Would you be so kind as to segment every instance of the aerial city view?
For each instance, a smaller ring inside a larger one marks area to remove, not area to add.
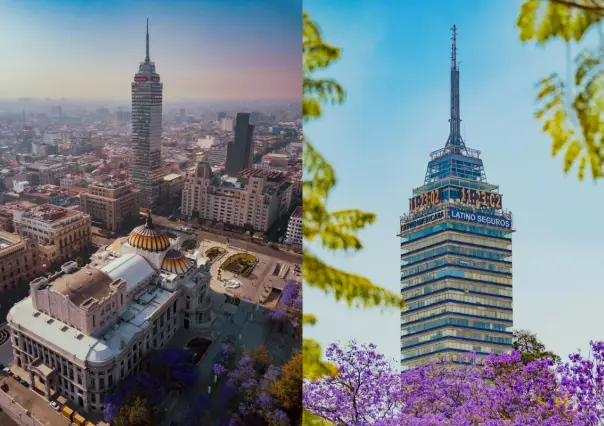
[[[231,19],[244,26],[226,38],[219,33],[220,21],[209,24],[216,37],[216,64],[209,77],[223,80],[205,84],[225,87],[223,96],[216,90],[206,97],[198,84],[181,84],[185,70],[158,58],[185,55],[189,45],[175,46],[197,29],[187,13],[202,22],[204,13],[188,3],[180,13],[183,35],[170,21],[179,18],[152,7],[151,19],[129,6],[126,15],[134,17],[123,30],[139,57],[115,56],[126,61],[105,71],[87,68],[89,87],[70,69],[73,58],[66,52],[60,82],[26,91],[17,66],[7,71],[16,84],[0,94],[0,257],[3,271],[0,275],[0,425],[133,425],[296,424],[301,415],[302,331],[301,249],[302,245],[302,125],[300,55],[301,4],[276,5],[269,10],[229,9],[210,1],[205,16],[226,22]],[[250,28],[278,18],[289,24],[262,35],[255,57],[235,42]],[[49,9],[49,37],[63,30],[55,12]],[[75,28],[84,39],[93,37],[99,26]],[[89,14],[95,10],[66,10],[66,15]],[[10,11],[15,17],[28,15],[17,7]],[[212,68],[212,55],[201,61]],[[164,69],[182,73],[172,77]],[[266,68],[280,72],[276,78]]]

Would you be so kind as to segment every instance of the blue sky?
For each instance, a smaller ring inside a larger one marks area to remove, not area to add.
[[[342,60],[325,73],[341,82],[348,93],[345,105],[326,108],[323,119],[305,126],[306,135],[336,168],[338,183],[329,200],[330,209],[354,207],[377,213],[377,223],[360,234],[365,247],[361,253],[335,256],[313,247],[326,261],[340,268],[363,275],[398,293],[400,286],[400,250],[397,235],[400,214],[406,211],[412,188],[422,185],[430,152],[444,146],[448,135],[449,99],[450,29],[454,23],[458,28],[458,57],[460,64],[462,133],[469,147],[481,150],[489,183],[499,184],[505,206],[513,211],[516,231],[513,242],[515,327],[535,331],[546,345],[563,356],[578,349],[586,351],[590,340],[604,340],[604,331],[601,326],[601,301],[604,297],[601,257],[604,233],[601,222],[604,200],[601,186],[589,181],[578,183],[575,173],[563,175],[561,158],[551,159],[551,144],[534,117],[535,82],[555,71],[566,75],[566,50],[560,42],[543,48],[520,44],[515,23],[521,2],[516,0],[462,0],[443,2],[393,1],[332,1],[306,0],[303,7],[319,24],[327,41],[342,48]],[[351,310],[321,292],[306,288],[305,311],[318,315],[319,325],[305,330],[305,337],[316,338],[323,344],[355,338],[362,342],[374,342],[386,354],[399,360],[399,311]]]
[[[145,20],[150,18],[151,56],[165,84],[164,95],[168,98],[235,98],[239,99],[278,98],[301,98],[301,64],[300,45],[302,0],[172,0],[168,1],[148,0],[0,0],[0,51],[2,55],[0,98],[32,97],[103,98],[128,98],[130,82],[145,54]]]

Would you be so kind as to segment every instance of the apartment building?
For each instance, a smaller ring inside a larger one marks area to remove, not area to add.
[[[250,227],[257,231],[267,232],[278,217],[288,211],[291,205],[292,197],[292,184],[287,179],[287,173],[268,171],[250,168],[243,170],[237,178],[225,176],[220,177],[213,174],[209,163],[203,162],[198,164],[194,174],[186,179],[182,197],[182,214],[189,217],[198,217],[203,220],[208,220],[225,223],[243,228]]]
[[[28,211],[13,210],[13,221],[16,233],[25,238],[31,238],[38,242],[42,261],[48,266],[52,264],[60,264],[73,259],[80,251],[89,248],[91,241],[91,218],[88,214],[48,204],[44,204]]]
[[[131,183],[115,179],[110,179],[91,184],[88,188],[88,192],[80,194],[80,210],[84,213],[89,214],[92,220],[95,224],[107,230],[114,231],[121,229],[124,222],[130,219],[138,217],[140,212],[139,193]]]
[[[302,207],[298,206],[290,217],[286,234],[286,244],[290,245],[298,249],[302,247],[302,242],[303,238],[302,231]]]
[[[16,289],[22,282],[32,280],[40,274],[40,265],[38,249],[38,243],[34,240],[21,238],[18,234],[0,231],[0,293]]]

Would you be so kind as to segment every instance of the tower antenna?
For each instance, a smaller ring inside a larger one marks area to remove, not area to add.
[[[146,37],[146,54],[145,63],[149,63],[150,62],[149,47],[149,19],[147,18]]]
[[[465,150],[465,144],[462,137],[461,132],[460,103],[459,84],[459,71],[457,59],[457,51],[456,44],[457,28],[455,24],[452,28],[451,65],[450,76],[451,80],[450,95],[450,134],[445,147],[452,147],[455,152]]]

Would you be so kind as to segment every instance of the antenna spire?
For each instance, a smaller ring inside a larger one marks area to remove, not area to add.
[[[145,63],[149,63],[150,62],[149,49],[149,20],[147,17],[146,39],[146,52]]]
[[[457,28],[455,24],[452,28],[451,64],[451,68],[450,109],[450,134],[445,147],[457,147],[455,148],[465,149],[465,144],[462,138],[461,133],[460,103],[459,84],[459,72],[457,60],[457,51],[456,44]]]

